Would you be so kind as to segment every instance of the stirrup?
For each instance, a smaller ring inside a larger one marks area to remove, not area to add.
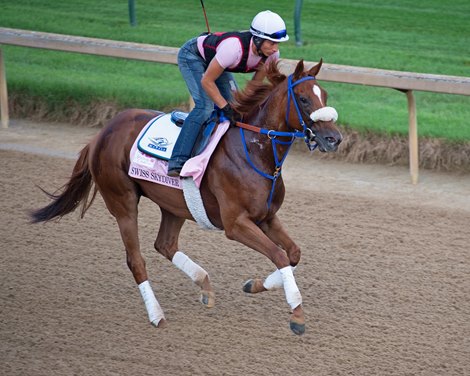
[[[181,111],[176,110],[171,112],[171,121],[176,125],[179,127],[182,127],[186,118],[187,118],[188,114],[188,113]]]
[[[179,177],[181,172],[181,169],[177,168],[178,169],[173,169],[168,171],[167,174],[170,177]]]

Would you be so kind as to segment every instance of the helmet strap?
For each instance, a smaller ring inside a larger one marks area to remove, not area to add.
[[[267,59],[267,55],[266,57],[261,50],[261,47],[265,40],[265,39],[262,38],[257,36],[253,36],[253,42],[257,50],[258,55],[262,57],[263,59]]]

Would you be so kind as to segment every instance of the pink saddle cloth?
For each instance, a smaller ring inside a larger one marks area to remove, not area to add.
[[[130,165],[128,173],[131,177],[156,183],[179,189],[183,189],[182,178],[186,178],[191,177],[194,181],[196,186],[199,188],[209,161],[218,143],[229,127],[229,122],[227,121],[221,123],[217,126],[215,131],[212,135],[208,144],[202,153],[188,160],[183,167],[179,177],[171,177],[167,175],[168,167],[168,161],[159,159],[141,152],[138,148],[137,144],[141,137],[152,123],[152,118],[142,130],[133,145],[130,154]]]

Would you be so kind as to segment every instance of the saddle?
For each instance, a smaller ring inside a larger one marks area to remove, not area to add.
[[[159,159],[168,160],[171,158],[173,148],[176,142],[188,113],[176,110],[168,114],[163,114],[158,116],[150,121],[145,131],[139,139],[137,143],[138,150],[148,155]],[[216,125],[217,115],[215,110],[214,113],[209,120],[204,123],[191,154],[191,157],[198,155],[202,152],[207,145]]]

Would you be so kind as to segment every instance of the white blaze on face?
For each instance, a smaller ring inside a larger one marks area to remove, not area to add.
[[[313,88],[313,93],[317,96],[319,100],[321,105],[323,106],[324,105],[322,101],[321,94],[321,89],[316,85],[314,85]]]

